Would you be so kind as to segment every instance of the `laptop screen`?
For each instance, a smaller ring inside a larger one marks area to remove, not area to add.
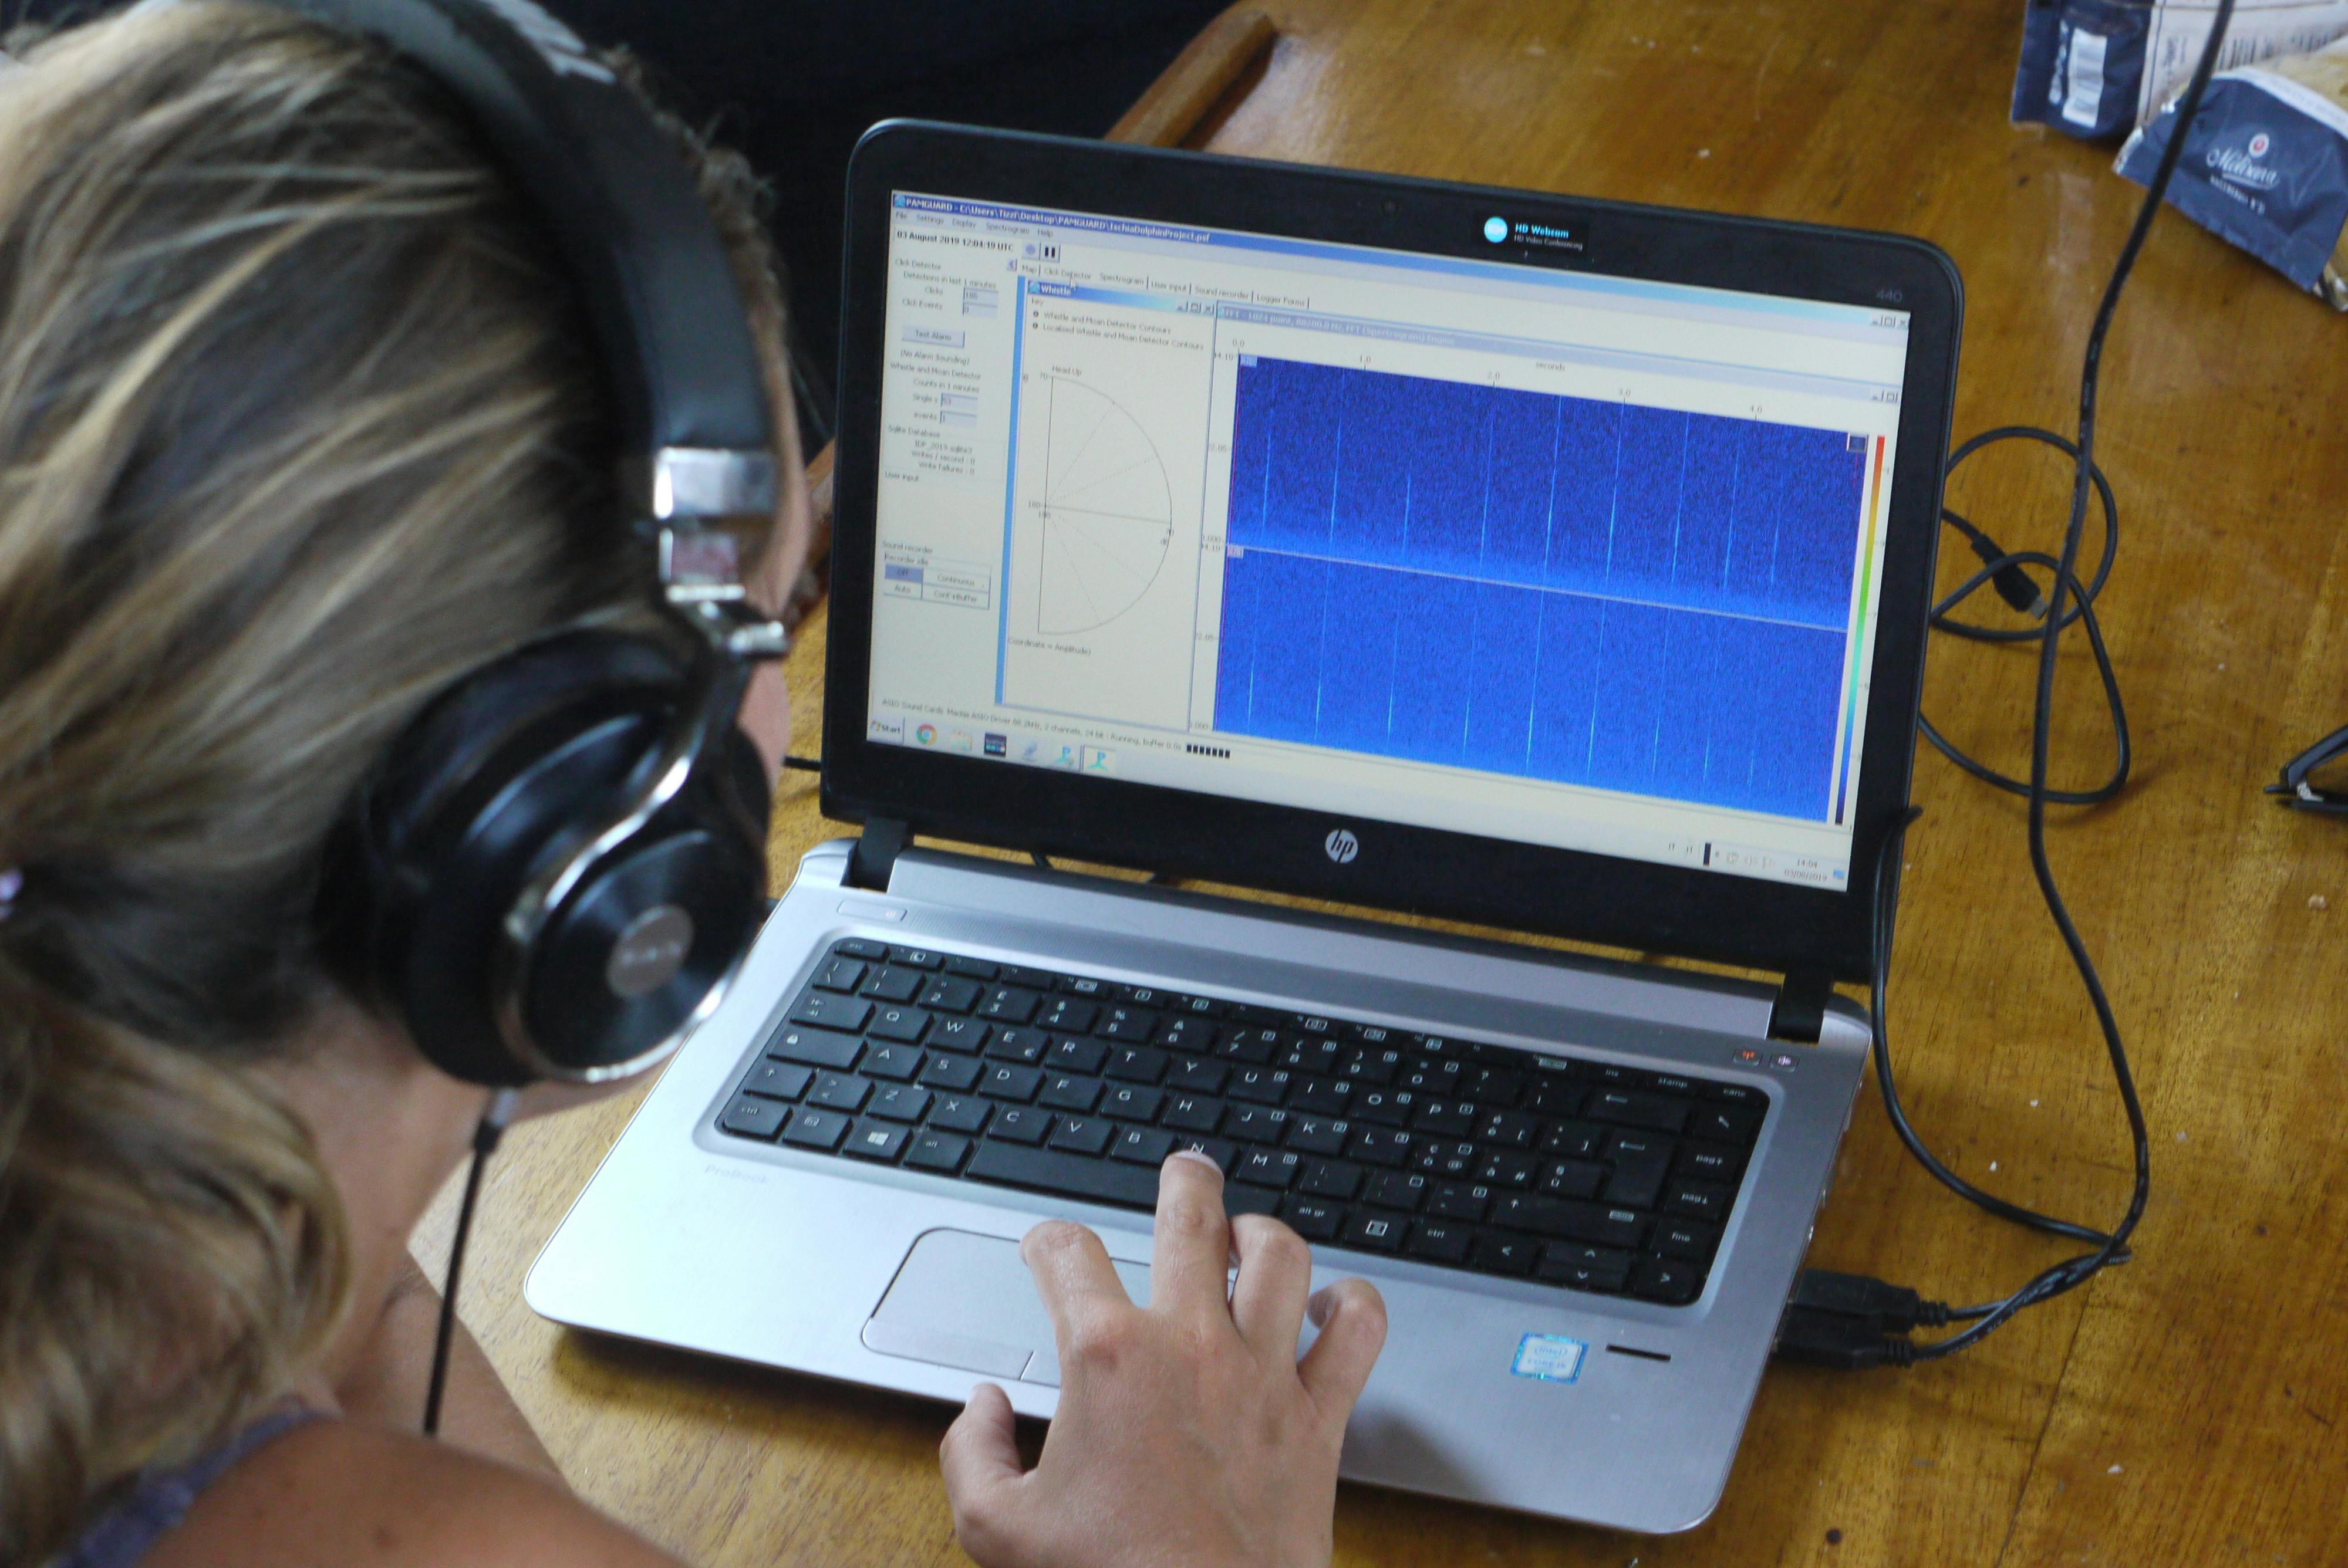
[[[884,743],[1838,890],[1847,885],[1910,319],[1906,312],[898,191],[891,204],[867,736]],[[1493,214],[1483,230],[1495,250],[1579,251],[1577,233]]]

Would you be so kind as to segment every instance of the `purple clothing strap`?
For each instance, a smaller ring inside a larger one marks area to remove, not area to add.
[[[142,1472],[127,1496],[99,1519],[52,1564],[52,1568],[133,1568],[163,1535],[180,1522],[204,1491],[251,1453],[286,1433],[322,1418],[323,1413],[290,1400],[241,1430],[223,1444],[185,1465]]]

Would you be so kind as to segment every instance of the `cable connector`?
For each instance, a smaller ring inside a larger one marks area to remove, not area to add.
[[[1915,1290],[1890,1285],[1875,1277],[1808,1268],[1799,1276],[1788,1306],[1850,1318],[1877,1332],[1904,1335],[1917,1327],[1938,1327],[1950,1322],[1950,1310],[1945,1304],[1921,1298]]]
[[[2044,619],[2050,607],[2043,590],[2018,562],[2009,562],[1993,572],[1991,582],[1998,595],[2012,608],[2034,619]],[[1984,566],[1993,566],[2003,559],[2008,553],[1982,530],[1949,512],[1946,518],[1957,526]]]
[[[1887,1365],[1905,1368],[1913,1363],[1916,1347],[1905,1337],[1883,1333],[1858,1317],[1798,1306],[1789,1307],[1782,1318],[1773,1353],[1783,1359],[1842,1370],[1861,1370]]]

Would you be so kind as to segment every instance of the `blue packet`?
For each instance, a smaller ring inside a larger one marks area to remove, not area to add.
[[[2083,140],[2114,137],[2134,123],[2145,67],[2149,10],[2140,0],[2132,5],[2112,0],[2027,0],[2011,113],[2014,124],[2044,123]]]
[[[2296,284],[2348,309],[2348,290],[2333,263],[2348,218],[2348,113],[2333,96],[2281,72],[2296,68],[2327,81],[2346,63],[2330,52],[2228,71],[2212,77],[2197,118],[2184,132],[2184,143],[2165,200],[2196,222],[2264,261]],[[2174,99],[2125,144],[2115,165],[2123,178],[2147,185],[2171,137],[2177,134],[2177,103]]]

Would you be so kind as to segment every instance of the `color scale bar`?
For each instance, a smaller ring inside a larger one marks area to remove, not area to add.
[[[1860,588],[1852,622],[1850,651],[1847,659],[1848,675],[1842,753],[1839,763],[1834,819],[1838,826],[1844,823],[1850,787],[1851,755],[1856,728],[1856,707],[1861,664],[1860,645],[1868,622],[1871,595],[1876,535],[1883,494],[1882,467],[1887,438],[1879,435],[1875,438],[1866,510],[1866,532],[1860,558]]]

